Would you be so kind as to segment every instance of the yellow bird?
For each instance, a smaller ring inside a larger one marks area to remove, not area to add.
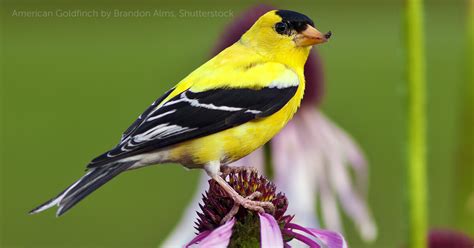
[[[195,70],[157,100],[124,132],[118,145],[90,162],[86,174],[54,198],[32,210],[30,213],[37,213],[56,205],[58,206],[57,216],[62,215],[81,200],[102,185],[124,171],[150,165],[172,162],[179,163],[188,168],[201,168],[224,189],[236,203],[249,209],[261,212],[266,208],[272,208],[272,203],[253,201],[241,196],[219,176],[222,167],[245,156],[265,144],[285,126],[297,110],[303,97],[305,85],[304,66],[312,46],[328,41],[331,32],[324,34],[315,29],[313,21],[305,15],[290,10],[273,10],[261,16],[251,28],[235,43]]]

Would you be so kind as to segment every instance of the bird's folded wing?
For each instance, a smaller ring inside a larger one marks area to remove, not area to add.
[[[148,152],[189,140],[212,134],[253,120],[271,115],[281,109],[296,93],[299,82],[280,82],[284,84],[275,84],[269,83],[268,87],[256,89],[246,88],[216,88],[203,91],[193,91],[192,87],[173,97],[164,103],[160,103],[170,94],[169,92],[155,102],[125,131],[120,142],[116,147],[96,158],[87,166],[90,168],[95,167],[135,155]]]

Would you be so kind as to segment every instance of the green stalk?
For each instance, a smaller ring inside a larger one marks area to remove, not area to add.
[[[408,93],[408,161],[407,165],[408,177],[409,213],[409,247],[414,248],[421,248],[426,247],[427,225],[427,207],[426,200],[427,196],[426,163],[426,110],[425,105],[426,99],[424,41],[423,14],[423,0],[406,0],[406,37],[407,59]]]
[[[474,70],[471,68],[474,68],[474,0],[467,0],[468,7],[467,18],[467,42],[466,47],[467,51],[466,66],[466,80],[461,93],[462,109],[460,121],[459,146],[459,155],[456,167],[456,193],[456,212],[458,227],[466,231],[474,236],[474,207],[472,202],[474,198],[474,194],[472,187],[474,180],[474,149]]]

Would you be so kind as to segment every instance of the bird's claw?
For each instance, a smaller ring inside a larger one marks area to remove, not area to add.
[[[227,215],[221,220],[221,224],[225,223],[237,214],[241,206],[252,211],[254,211],[260,213],[265,213],[265,209],[268,209],[272,214],[275,210],[275,209],[274,205],[270,202],[254,201],[253,199],[260,197],[263,194],[257,191],[255,192],[254,192],[250,195],[246,197],[245,198],[241,196],[234,199],[234,205]]]

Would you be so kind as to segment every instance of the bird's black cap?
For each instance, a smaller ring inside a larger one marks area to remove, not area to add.
[[[306,25],[309,25],[314,27],[314,23],[310,18],[303,14],[294,11],[286,10],[278,10],[277,9],[276,14],[282,18],[282,22],[284,22],[290,25],[290,27],[298,32],[304,31],[306,29]]]

